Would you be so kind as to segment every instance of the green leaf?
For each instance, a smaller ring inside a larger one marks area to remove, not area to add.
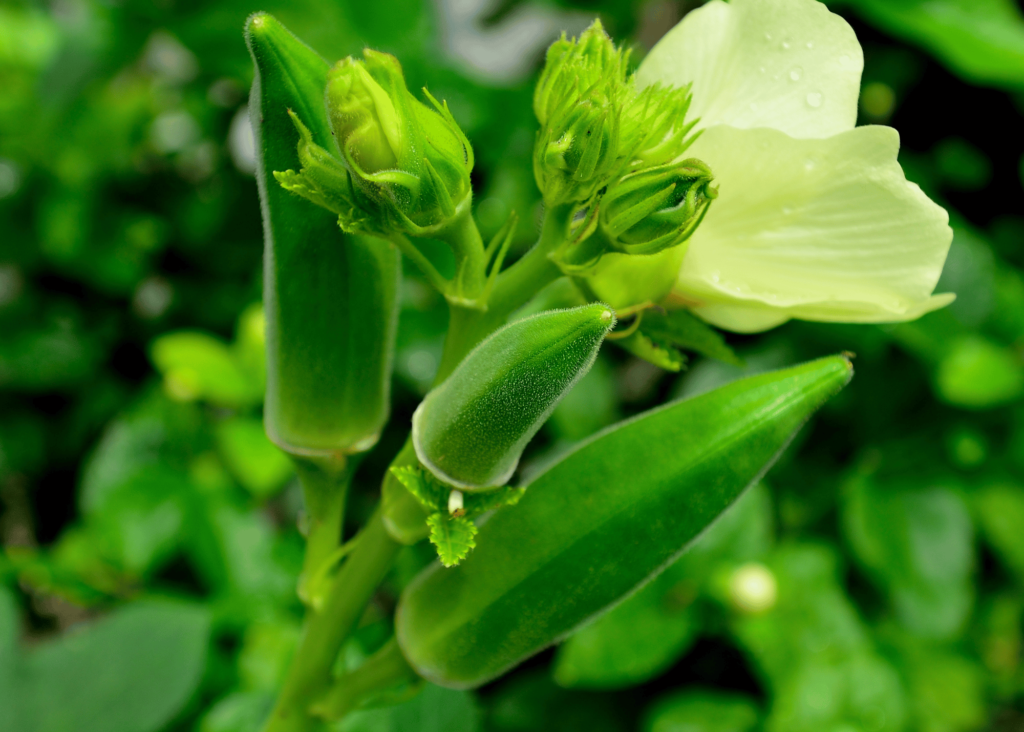
[[[270,713],[274,702],[273,695],[265,692],[237,692],[219,700],[203,717],[197,732],[259,732]]]
[[[643,728],[644,732],[752,732],[757,726],[760,715],[757,705],[749,698],[735,694],[728,694],[710,690],[692,690],[674,693],[658,700],[646,714]]]
[[[897,3],[886,0],[847,0],[858,12],[875,25],[902,39],[925,47],[953,71],[969,82],[1018,90],[1024,84],[1024,16],[1012,0],[903,0]]]
[[[405,656],[422,676],[455,687],[470,687],[485,682],[578,628],[583,622],[623,598],[676,557],[767,468],[808,417],[851,378],[851,366],[844,357],[832,357],[771,374],[740,381],[713,393],[653,410],[587,441],[532,481],[518,507],[497,512],[482,526],[477,548],[458,568],[429,567],[404,591],[399,604],[396,631]]]
[[[431,511],[447,510],[447,499],[450,489],[444,486],[418,466],[393,466],[389,470],[409,492],[421,503],[423,507]]]
[[[640,330],[655,340],[670,344],[679,349],[696,352],[725,363],[742,367],[743,362],[726,343],[721,334],[687,310],[673,310],[666,312],[648,311],[644,313]]]
[[[480,714],[474,697],[466,692],[455,691],[428,684],[415,698],[400,705],[385,708],[351,713],[339,726],[339,732],[477,732],[480,728]]]
[[[281,489],[293,472],[291,463],[285,454],[267,438],[261,421],[249,418],[235,417],[218,424],[216,430],[217,445],[227,467],[240,483],[257,498],[268,498]]]
[[[973,661],[957,653],[904,641],[897,644],[901,670],[907,679],[908,697],[911,701],[915,732],[971,732],[985,727],[988,715],[986,708],[986,679],[983,670]]]
[[[788,545],[777,550],[767,563],[778,583],[778,601],[772,609],[759,614],[736,614],[731,623],[733,633],[768,683],[772,704],[765,726],[766,732],[816,732],[843,729],[844,724],[856,729],[873,729],[882,732],[903,732],[906,715],[903,690],[895,670],[875,652],[868,633],[839,583],[835,553],[822,545]]]
[[[994,550],[999,559],[1018,577],[1019,581],[1024,582],[1024,499],[1024,489],[1017,485],[1005,484],[996,484],[985,488],[974,495],[974,504],[980,528],[989,544]]]
[[[13,595],[7,588],[0,585],[0,730],[17,730],[17,708],[19,697],[17,686],[19,678],[17,660],[17,644],[19,633],[19,612]]]
[[[974,559],[972,522],[966,506],[958,494],[949,488],[931,485],[876,484],[868,477],[849,485],[843,512],[843,526],[855,557],[888,596],[898,618],[908,629],[925,636],[945,638],[954,637],[962,628],[971,610],[974,598],[971,581]]]
[[[642,330],[638,330],[629,336],[614,343],[634,355],[668,371],[679,372],[686,366],[687,358],[679,349],[669,342],[662,339],[655,339]]]
[[[940,398],[953,405],[973,409],[988,409],[1018,399],[1024,392],[1024,368],[1019,357],[1009,350],[1002,348],[980,336],[970,335],[959,339],[951,345],[939,364],[936,376],[936,384]]]
[[[227,345],[218,339],[205,333],[183,331],[162,336],[156,339],[151,346],[151,356],[155,366],[164,376],[166,389],[172,397],[185,401],[204,399],[219,405],[239,407],[255,403],[260,399],[259,386],[241,366]]]
[[[210,622],[206,611],[194,605],[167,601],[140,601],[117,611],[107,617],[27,652],[19,685],[27,730],[31,732],[158,732],[183,708],[199,685],[205,665]]]
[[[477,527],[468,518],[455,516],[445,512],[438,512],[429,516],[427,522],[430,529],[429,539],[437,549],[440,561],[446,567],[456,566],[475,546],[475,538],[478,532]]]

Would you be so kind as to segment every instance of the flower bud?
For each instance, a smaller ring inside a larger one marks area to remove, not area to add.
[[[629,52],[615,47],[599,22],[595,22],[578,40],[568,41],[564,35],[549,48],[544,69],[535,91],[534,109],[541,126],[534,152],[535,176],[547,205],[589,201],[598,191],[637,164],[647,166],[664,164],[679,157],[693,139],[685,137],[694,126],[685,122],[690,100],[689,89],[653,86],[637,92],[633,78],[627,72]]]
[[[565,394],[591,367],[605,335],[616,321],[609,307],[596,303],[573,309],[547,312],[512,323],[494,333],[473,350],[442,384],[429,393],[413,415],[412,441],[418,458],[437,478],[464,490],[478,490],[503,485],[511,478],[523,450]]]
[[[436,111],[430,109],[416,99],[407,89],[400,64],[393,56],[367,49],[362,59],[347,58],[337,63],[328,74],[325,98],[332,133],[352,178],[359,202],[369,215],[383,222],[384,227],[415,234],[446,225],[468,206],[471,195],[470,173],[473,166],[472,148],[446,106],[427,94]]]
[[[684,161],[641,170],[625,176],[610,187],[600,201],[599,225],[602,233],[614,249],[623,253],[644,255],[653,254],[685,242],[696,229],[718,191],[710,185],[713,179],[710,168],[700,160],[690,159]]]

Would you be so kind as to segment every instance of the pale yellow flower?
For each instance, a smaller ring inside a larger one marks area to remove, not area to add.
[[[656,45],[637,71],[639,84],[692,85],[691,115],[700,118],[701,136],[685,154],[708,163],[721,193],[688,245],[650,257],[606,256],[593,283],[598,294],[616,305],[669,293],[668,301],[686,305],[711,324],[737,332],[759,332],[793,319],[839,322],[903,322],[950,303],[954,295],[933,295],[952,237],[946,212],[906,179],[897,161],[898,132],[882,125],[855,128],[863,55],[850,25],[814,0],[714,0],[689,14]]]

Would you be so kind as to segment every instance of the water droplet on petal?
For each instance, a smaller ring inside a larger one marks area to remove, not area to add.
[[[791,46],[790,42],[787,41],[783,41],[781,45],[782,49],[784,50],[788,50]]]
[[[817,162],[814,158],[808,158],[804,164],[805,170],[809,172],[814,170],[816,168]]]
[[[821,107],[823,100],[823,94],[816,92],[812,92],[807,95],[806,99],[807,105],[813,108],[817,108]]]
[[[720,272],[716,270],[710,273],[710,280],[714,283],[718,283],[720,280]]]
[[[791,215],[793,212],[793,208],[789,206],[785,206],[782,210],[782,213],[787,216]]]
[[[759,72],[762,74],[765,74],[766,72],[766,68],[762,66],[762,67],[759,68]]]
[[[802,68],[798,66],[793,68],[789,73],[789,78],[793,81],[799,81],[802,76]]]
[[[810,41],[806,43],[806,48],[810,50],[814,48],[814,43]]]
[[[772,40],[772,35],[769,33],[765,33],[765,40],[769,41]]]

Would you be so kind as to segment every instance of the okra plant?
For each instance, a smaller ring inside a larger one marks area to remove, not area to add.
[[[688,351],[735,362],[717,328],[749,334],[795,319],[840,322],[891,322],[911,319],[950,302],[952,295],[932,295],[951,240],[946,213],[902,176],[893,129],[855,126],[862,53],[850,26],[814,0],[714,0],[685,17],[637,66],[596,21],[578,38],[562,37],[549,48],[533,100],[538,125],[532,165],[544,206],[537,244],[510,266],[506,262],[519,221],[514,213],[490,242],[482,241],[473,213],[473,148],[446,102],[407,87],[399,58],[370,49],[330,65],[267,13],[250,17],[245,33],[256,70],[250,105],[264,223],[268,380],[265,419],[268,436],[295,462],[307,502],[307,555],[298,591],[308,610],[304,634],[265,730],[272,732],[315,730],[361,706],[415,691],[420,679],[458,689],[479,686],[566,637],[625,598],[674,560],[764,472],[813,413],[852,378],[849,356],[837,355],[748,379],[641,414],[581,443],[527,482],[515,480],[521,453],[560,401],[591,366],[600,348],[619,347],[664,369],[679,371]],[[353,540],[341,543],[346,489],[359,458],[374,445],[387,420],[402,255],[413,263],[450,304],[449,328],[436,380],[407,426],[408,440],[382,476],[379,506]],[[406,587],[396,606],[393,639],[353,671],[336,672],[338,655],[403,546],[431,541],[438,558]],[[560,307],[523,309],[543,290],[564,277],[572,296]],[[447,245],[456,266],[446,275],[426,239]]]

